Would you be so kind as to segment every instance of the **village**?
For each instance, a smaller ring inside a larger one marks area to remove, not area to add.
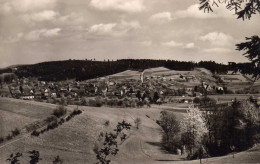
[[[217,80],[213,78],[211,74],[189,72],[188,71],[176,72],[170,71],[164,68],[156,68],[149,70],[149,69],[142,72],[136,71],[128,71],[118,74],[89,80],[81,81],[70,80],[54,82],[40,81],[36,78],[31,78],[33,77],[19,79],[15,78],[9,83],[1,83],[0,93],[2,97],[12,97],[17,99],[30,100],[57,104],[62,101],[60,100],[65,98],[66,104],[75,104],[82,105],[83,99],[92,99],[96,97],[102,97],[108,99],[122,99],[126,98],[144,100],[150,103],[165,103],[169,102],[192,103],[195,97],[201,97],[206,92],[210,95],[215,95],[227,93],[227,88],[220,84],[217,84]]]

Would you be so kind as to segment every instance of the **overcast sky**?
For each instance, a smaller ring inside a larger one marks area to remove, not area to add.
[[[0,0],[0,67],[4,67],[16,64],[29,64],[52,60],[77,59],[94,59],[98,60],[111,59],[123,59],[127,58],[134,59],[139,58],[184,60],[189,61],[212,60],[226,64],[228,61],[243,62],[248,60],[240,54],[243,53],[235,51],[235,44],[243,41],[246,36],[256,35],[260,33],[260,16],[255,14],[250,21],[237,20],[233,13],[228,11],[223,7],[216,8],[214,13],[208,14],[198,10],[198,4],[199,0]]]

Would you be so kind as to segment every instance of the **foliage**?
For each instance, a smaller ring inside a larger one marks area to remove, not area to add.
[[[200,105],[203,106],[212,106],[216,105],[216,100],[213,98],[206,97],[202,97],[201,99],[200,97]]]
[[[60,155],[56,156],[54,162],[53,160],[53,164],[62,164],[63,162],[63,160],[58,156]]]
[[[28,152],[30,154],[29,158],[30,156],[30,164],[35,164],[39,163],[39,161],[43,159],[40,158],[40,154],[39,151],[33,150]],[[19,159],[18,158],[23,156],[23,154],[19,152],[18,152],[15,154],[12,153],[8,159],[6,159],[6,161],[10,161],[10,164],[20,164],[19,161]],[[63,162],[64,161],[60,159],[59,155],[56,157],[55,158],[53,162],[53,164],[62,164]]]
[[[164,67],[175,70],[181,70],[185,71],[192,70],[196,67],[201,67],[201,64],[192,62],[188,62],[171,60],[161,60],[139,59],[122,59],[124,60],[110,61],[104,61],[78,60],[73,60],[57,61],[45,62],[32,65],[17,66],[18,70],[15,73],[19,78],[24,77],[37,77],[41,81],[62,81],[68,79],[75,79],[78,81],[86,80],[113,74],[128,70],[142,70],[154,67]],[[210,61],[206,64],[209,69],[215,72],[217,72],[221,70],[217,67],[222,67],[227,70],[228,67],[222,64],[218,64]],[[0,71],[1,72],[11,72],[7,68]]]
[[[53,115],[59,118],[67,113],[67,109],[63,106],[59,106],[58,108],[53,111],[52,115]]]
[[[16,130],[12,130],[12,136],[14,137],[20,134],[20,130],[17,128],[14,129]]]
[[[136,96],[140,101],[141,98],[141,94],[140,90],[138,90]]]
[[[106,120],[104,124],[107,128],[110,124],[110,121],[108,120]]]
[[[257,12],[260,13],[260,1],[258,0],[200,0],[201,7],[200,5],[199,9],[202,10],[209,12],[213,12],[213,10],[212,8],[214,5],[218,7],[220,3],[221,4],[225,4],[227,9],[231,11],[234,10],[235,14],[239,17],[237,17],[238,19],[242,18],[243,20],[246,19],[250,19],[252,15],[256,14]]]
[[[160,126],[161,126],[163,130],[162,145],[169,151],[175,153],[177,152],[177,148],[179,148],[181,147],[180,142],[180,124],[176,117],[173,113],[165,111],[162,111],[161,114],[160,119],[158,122]]]
[[[33,150],[34,151],[29,151],[30,157],[29,155],[30,159],[31,157],[30,164],[36,164],[41,160],[43,159],[40,158],[40,154],[39,151]]]
[[[230,105],[232,106],[220,107],[215,106],[210,109],[211,113],[206,116],[207,122],[207,126],[210,130],[208,134],[208,140],[206,144],[208,151],[209,149],[209,154],[213,156],[218,155],[223,155],[235,151],[230,147],[234,147],[236,151],[244,150],[250,147],[257,142],[258,138],[257,134],[257,130],[259,126],[259,113],[260,115],[259,109],[256,108],[255,105],[248,101],[244,101],[240,102],[236,100]]]
[[[260,78],[260,44],[260,40],[259,36],[253,36],[251,37],[246,37],[247,42],[242,43],[235,45],[237,46],[237,50],[242,51],[246,51],[243,55],[247,57],[251,62],[250,67],[247,67],[247,72],[244,73],[252,74],[253,76],[253,78],[258,79]],[[259,3],[260,5],[260,0]],[[259,7],[260,9],[260,6]]]
[[[88,104],[90,105],[88,106],[99,107],[100,107],[104,105],[103,99],[100,97],[95,97],[95,99],[90,99]]]
[[[33,136],[39,136],[40,134],[41,133],[36,130],[35,130],[30,134]]]
[[[159,98],[159,93],[158,92],[154,92],[153,101],[153,102],[157,103],[157,102],[160,97]]]
[[[118,122],[116,129],[114,129],[114,132],[106,133],[103,139],[102,147],[100,148],[96,145],[93,151],[95,152],[97,160],[100,161],[97,163],[108,164],[111,162],[108,158],[111,155],[116,156],[119,150],[118,147],[118,137],[122,141],[126,140],[126,136],[128,136],[122,131],[126,130],[130,130],[131,124],[123,120],[122,122]]]
[[[200,0],[201,5],[198,9],[203,10],[209,12],[213,12],[212,8],[214,5],[218,7],[219,4],[224,4],[228,10],[234,10],[235,14],[237,15],[237,19],[249,19],[255,14],[260,14],[260,0],[208,0]],[[242,51],[242,50],[246,51],[243,55],[249,59],[250,63],[244,63],[237,65],[237,67],[242,73],[246,73],[254,76],[253,77],[253,78],[258,79],[260,78],[260,50],[259,48],[260,44],[260,40],[259,36],[254,35],[256,36],[246,37],[247,42],[242,43],[235,45],[237,46],[237,50]]]
[[[189,155],[191,155],[197,151],[202,145],[203,140],[204,136],[208,133],[208,129],[206,125],[206,121],[202,113],[199,109],[194,107],[195,106],[190,106],[184,119],[181,123],[182,138],[183,144],[189,151]]]
[[[15,154],[12,153],[8,159],[6,159],[6,161],[10,161],[10,164],[20,164],[19,161],[19,159],[18,158],[22,156],[22,153],[18,152]]]
[[[2,137],[0,137],[0,145],[3,141],[4,143],[4,138]]]
[[[7,140],[10,140],[14,137],[10,134],[8,134],[6,137]]]

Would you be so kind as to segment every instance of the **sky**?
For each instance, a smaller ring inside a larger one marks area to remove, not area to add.
[[[221,63],[226,63],[230,61],[239,62],[244,62],[249,61],[242,54],[242,52],[236,51],[235,44],[245,41],[245,37],[260,34],[260,15],[254,15],[251,20],[237,20],[233,12],[226,10],[224,6],[214,7],[214,13],[205,13],[199,10],[199,0],[0,0],[0,68],[18,64],[32,64],[46,61],[76,59],[116,60],[117,59],[165,59],[197,62],[201,60],[212,60]]]

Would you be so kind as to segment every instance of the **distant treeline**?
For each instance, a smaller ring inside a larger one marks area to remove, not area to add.
[[[215,63],[214,61],[202,61],[197,63],[193,62],[189,62],[172,60],[161,60],[139,59],[121,59],[123,60],[111,61],[78,60],[53,61],[40,63],[32,65],[25,65],[16,67],[15,73],[19,78],[24,77],[36,77],[40,80],[49,81],[60,81],[68,79],[75,79],[79,81],[100,77],[109,75],[121,72],[127,70],[135,70],[142,71],[145,69],[157,67],[165,67],[173,70],[177,70],[190,71],[197,67],[202,67],[208,69],[214,73],[226,73],[229,68],[227,65]],[[2,73],[6,71],[10,73],[10,69],[6,69],[1,71]]]

